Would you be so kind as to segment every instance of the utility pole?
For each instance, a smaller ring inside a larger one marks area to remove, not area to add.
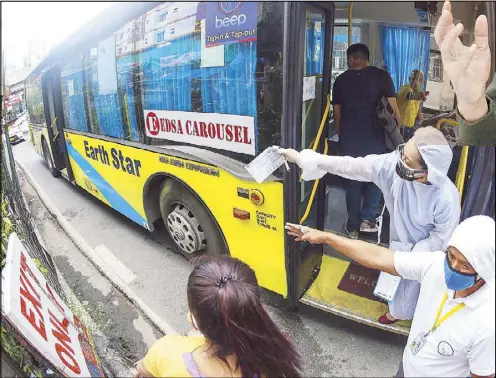
[[[2,117],[3,115],[3,110],[6,110],[6,101],[7,95],[5,77],[6,64],[5,59],[5,53],[3,49],[2,52],[2,65],[1,76],[2,96]]]

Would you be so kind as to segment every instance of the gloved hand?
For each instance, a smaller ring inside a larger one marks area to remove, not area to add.
[[[459,38],[464,28],[461,23],[454,25],[450,2],[446,1],[443,7],[442,14],[435,28],[434,35],[441,52],[443,65],[453,85],[457,98],[459,112],[468,122],[473,122],[483,117],[489,111],[485,95],[486,83],[489,79],[491,62],[491,57],[488,42],[488,22],[486,16],[481,15],[477,18],[475,26],[475,43],[469,47],[463,45]]]
[[[294,163],[299,165],[299,161],[300,153],[297,151],[293,149],[285,149],[279,148],[277,152],[285,157],[285,159],[289,162]]]

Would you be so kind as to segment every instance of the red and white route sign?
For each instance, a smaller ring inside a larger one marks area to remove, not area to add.
[[[206,113],[154,110],[144,110],[146,136],[150,137],[191,144],[251,155],[255,156],[255,126],[254,117],[228,114]]]
[[[61,375],[68,377],[103,377],[104,375],[90,337],[86,328],[72,312],[48,283],[29,255],[16,234],[12,233],[9,238],[6,263],[2,271],[2,316],[22,335],[26,342],[32,346],[58,370]]]

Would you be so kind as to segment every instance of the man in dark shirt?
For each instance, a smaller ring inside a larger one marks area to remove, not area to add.
[[[362,157],[372,154],[382,154],[390,152],[386,146],[384,130],[380,123],[376,113],[376,107],[383,95],[387,98],[394,111],[395,117],[400,125],[401,116],[396,101],[396,92],[390,75],[385,71],[369,65],[369,50],[365,44],[352,44],[347,51],[347,61],[349,69],[339,76],[334,83],[332,95],[333,99],[334,118],[339,136],[339,145],[341,154],[353,157]],[[381,191],[376,185],[372,183],[347,180],[346,189],[346,200],[348,215],[348,221],[345,228],[350,238],[357,239],[360,231],[365,232],[376,232],[377,228],[375,224],[376,211],[381,197]],[[363,206],[361,206],[362,193],[364,197]]]

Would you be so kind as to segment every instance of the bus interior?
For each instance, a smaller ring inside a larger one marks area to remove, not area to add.
[[[388,71],[394,82],[396,91],[408,82],[412,70],[417,69],[425,72],[424,89],[431,92],[421,108],[423,119],[421,126],[435,126],[443,131],[453,151],[453,159],[448,176],[456,184],[463,199],[465,177],[468,173],[466,167],[469,147],[455,146],[456,127],[456,99],[448,77],[443,70],[440,52],[434,37],[434,29],[442,10],[443,2],[335,2],[331,68],[332,69],[330,99],[332,104],[332,81],[347,69],[346,49],[352,43],[364,43],[370,48],[370,64]],[[352,262],[326,245],[324,249],[319,273],[314,271],[315,280],[299,301],[349,318],[378,326],[377,319],[387,311],[387,303],[373,295],[374,286],[380,273]],[[312,192],[315,182],[301,182],[301,204],[300,217],[304,224],[313,227],[323,224],[325,230],[347,236],[344,227],[348,219],[344,179],[327,174],[322,179],[324,185],[320,185],[320,195]],[[451,4],[455,23],[460,22],[465,26],[462,38],[464,45],[473,44],[475,19],[481,14],[494,13],[494,9],[481,2],[455,2]],[[302,149],[311,148],[320,127],[319,107],[308,104],[318,100],[322,106],[326,101],[324,94],[306,102],[303,110],[302,133]],[[320,143],[318,151],[333,155],[339,155],[339,137],[337,133],[331,105],[329,109],[329,118],[324,143]],[[389,246],[389,215],[385,209],[380,238],[380,245]],[[401,334],[407,334],[410,321],[400,321],[394,324],[379,326]],[[360,233],[359,239],[378,243],[377,233]],[[376,213],[380,215],[384,203],[382,197]],[[306,259],[302,249],[302,262]],[[307,251],[313,247],[306,244]]]

